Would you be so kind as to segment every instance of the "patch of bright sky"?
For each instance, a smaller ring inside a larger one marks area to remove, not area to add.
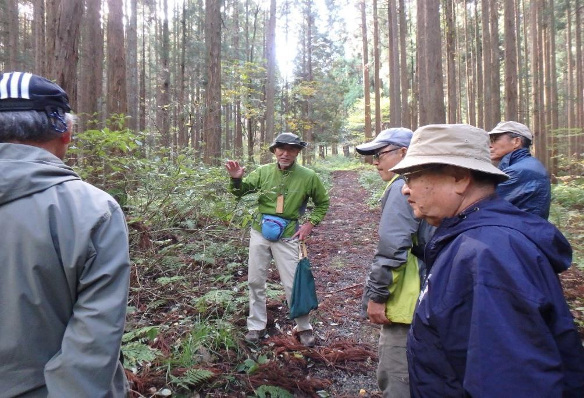
[[[302,21],[301,9],[297,6],[290,6],[290,14],[286,16],[282,16],[280,12],[282,6],[283,0],[277,0],[276,41],[276,56],[279,69],[283,79],[288,80],[292,78],[294,66],[294,60],[298,53],[299,40],[298,31]],[[353,2],[349,1],[349,4],[342,7],[339,13],[340,17],[344,20],[346,29],[349,31],[358,28],[360,21],[360,16],[356,7]],[[324,0],[314,0],[314,5],[316,8],[318,17],[320,21],[316,21],[317,26],[325,26],[328,15],[328,10]],[[267,0],[256,0],[265,10],[269,10],[270,2]],[[343,0],[339,3],[346,3]],[[288,24],[288,29],[285,28]]]

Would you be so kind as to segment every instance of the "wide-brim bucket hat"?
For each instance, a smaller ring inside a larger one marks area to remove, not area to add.
[[[295,146],[301,149],[305,148],[309,144],[301,140],[300,137],[293,133],[285,132],[287,133],[282,133],[277,136],[272,144],[270,145],[269,150],[273,153],[275,149],[280,146],[287,145]]]
[[[421,166],[432,164],[442,164],[456,166],[467,169],[474,170],[495,176],[499,182],[506,180],[510,177],[491,163],[489,146],[490,142],[489,135],[485,130],[466,124],[436,124],[420,127],[414,132],[410,146],[404,158],[394,167],[390,170],[397,173],[402,173]]]

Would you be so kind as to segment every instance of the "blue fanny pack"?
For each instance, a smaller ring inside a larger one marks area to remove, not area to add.
[[[282,236],[287,226],[291,221],[277,216],[272,215],[264,214],[261,221],[261,228],[262,234],[264,238],[270,241],[278,241]]]

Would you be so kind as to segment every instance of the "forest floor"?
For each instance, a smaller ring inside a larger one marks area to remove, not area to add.
[[[270,336],[260,344],[259,351],[272,350],[292,360],[280,362],[281,368],[270,377],[263,371],[264,384],[279,385],[283,387],[296,387],[289,390],[305,390],[307,396],[324,396],[316,393],[320,390],[328,391],[330,397],[377,397],[382,396],[377,386],[375,373],[379,327],[360,317],[359,310],[363,290],[362,286],[376,247],[377,237],[377,228],[380,212],[377,208],[372,210],[366,203],[369,195],[358,182],[358,171],[336,171],[333,175],[333,184],[330,192],[331,207],[324,221],[314,230],[313,235],[307,242],[308,249],[320,303],[318,310],[314,312],[313,323],[317,338],[317,345],[309,350],[298,345],[293,337],[281,332],[286,329],[277,330],[273,325],[286,318],[287,309],[278,304],[270,306],[271,327]],[[574,266],[561,275],[565,294],[572,308],[584,308],[584,273]],[[584,312],[573,310],[581,334],[584,339]],[[301,353],[297,357],[292,353]],[[293,376],[293,380],[284,375]]]

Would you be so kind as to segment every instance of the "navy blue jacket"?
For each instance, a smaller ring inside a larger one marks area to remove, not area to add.
[[[502,158],[497,167],[511,177],[506,181],[499,184],[496,189],[497,194],[510,202],[520,209],[547,219],[549,214],[551,199],[551,189],[549,176],[547,171],[541,162],[532,156],[527,148],[522,148],[509,153]]]
[[[564,236],[551,224],[539,217],[521,211],[504,200],[494,196],[477,203],[458,216],[444,220],[426,247],[426,262],[429,273],[415,313],[407,344],[411,392],[414,397],[584,397],[584,350],[557,275],[571,265],[572,250]]]

